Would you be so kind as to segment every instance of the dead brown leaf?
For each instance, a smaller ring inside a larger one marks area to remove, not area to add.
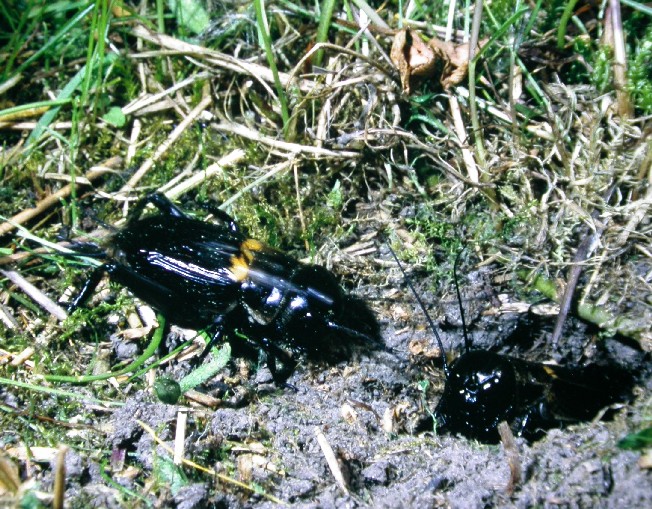
[[[395,35],[390,53],[390,58],[399,71],[403,89],[408,95],[410,92],[410,81],[413,76],[429,77],[433,74],[436,63],[435,54],[432,48],[422,40],[420,34],[416,31],[408,28],[399,31]]]
[[[399,72],[404,93],[411,93],[411,83],[414,78],[429,78],[435,75],[438,62],[443,65],[440,77],[440,83],[445,90],[462,82],[468,71],[469,53],[469,42],[457,45],[450,42],[446,42],[434,37],[425,43],[419,32],[409,28],[398,31],[394,38],[390,54],[390,58]],[[487,38],[479,43],[478,50],[486,43]]]

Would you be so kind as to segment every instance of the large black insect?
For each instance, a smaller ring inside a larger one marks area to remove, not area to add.
[[[221,223],[209,223],[188,216],[162,194],[153,193],[138,202],[129,218],[126,226],[111,237],[107,262],[96,268],[69,306],[70,311],[80,307],[89,298],[106,272],[115,281],[127,287],[134,294],[160,312],[173,324],[194,329],[208,329],[212,335],[211,344],[226,339],[237,347],[234,332],[239,331],[267,354],[267,363],[276,383],[283,383],[291,373],[296,361],[290,355],[299,352],[314,358],[327,358],[344,339],[377,339],[377,325],[368,309],[360,302],[344,294],[333,274],[321,266],[307,265],[242,233],[233,219],[220,209],[210,209]],[[149,203],[158,209],[158,213],[143,215],[145,208]]]
[[[419,429],[432,429],[434,423],[438,432],[458,433],[485,443],[494,443],[499,440],[498,425],[505,420],[515,435],[534,440],[541,438],[546,430],[592,419],[603,409],[611,405],[629,400],[634,378],[619,366],[594,364],[580,367],[567,367],[531,362],[514,357],[486,351],[472,350],[466,331],[466,326],[455,266],[453,270],[464,334],[465,350],[449,367],[444,354],[442,360],[446,381],[443,393],[433,413],[420,423]],[[406,274],[406,281],[425,315],[442,352],[444,351],[440,336],[423,303]]]

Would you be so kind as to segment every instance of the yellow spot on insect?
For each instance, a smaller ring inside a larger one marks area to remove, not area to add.
[[[230,270],[237,281],[243,281],[248,276],[250,264],[254,261],[254,253],[263,250],[264,244],[257,240],[253,239],[246,239],[240,246],[240,255],[231,257],[231,265]]]
[[[243,281],[247,277],[249,270],[249,264],[244,255],[234,256],[231,259],[231,265],[230,270],[237,282]]]
[[[241,244],[240,249],[243,257],[247,264],[251,264],[254,259],[254,252],[258,252],[262,250],[264,246],[261,242],[254,239],[247,239]]]
[[[241,245],[241,249],[244,251],[248,250],[253,251],[259,251],[263,250],[264,246],[265,245],[261,242],[257,240],[253,239],[246,239]]]

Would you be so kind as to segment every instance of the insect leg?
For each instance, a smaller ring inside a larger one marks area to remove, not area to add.
[[[296,362],[291,358],[289,354],[280,348],[271,341],[265,337],[263,331],[268,331],[263,326],[260,331],[256,326],[253,330],[247,330],[248,339],[244,340],[247,346],[251,348],[257,347],[261,349],[265,352],[267,359],[267,365],[272,375],[273,380],[277,385],[292,388],[286,381],[296,366]],[[228,314],[220,315],[210,327],[211,334],[211,338],[199,358],[200,363],[206,357],[213,346],[221,342],[228,335],[224,333],[232,329],[228,322],[233,317]],[[277,366],[277,360],[283,364],[280,370]],[[241,339],[238,339],[239,345],[242,345]]]
[[[162,193],[151,193],[146,196],[136,204],[130,216],[130,222],[136,220],[141,216],[144,209],[148,204],[152,204],[163,214],[175,217],[188,217],[185,213],[173,203]],[[207,203],[203,203],[199,206],[212,214],[228,226],[228,229],[233,232],[238,232],[239,228],[236,222],[229,214],[222,210]]]
[[[163,314],[167,316],[174,312],[174,299],[170,290],[162,284],[143,276],[129,267],[113,262],[108,262],[94,269],[89,278],[84,284],[78,295],[74,298],[68,309],[70,313],[85,303],[96,288],[105,273],[110,274],[113,281],[121,284],[131,289],[136,296],[149,304]]]
[[[221,342],[224,337],[225,324],[226,320],[226,315],[221,315],[216,318],[214,323],[208,328],[208,331],[211,336],[211,338],[207,343],[202,353],[200,354],[199,359],[200,362],[204,360],[210,351],[213,347]]]
[[[205,202],[200,204],[200,207],[207,211],[213,215],[228,226],[228,229],[233,232],[239,232],[239,228],[237,224],[233,218],[227,213],[219,208],[214,206],[207,202]]]
[[[562,420],[554,418],[549,407],[549,403],[543,395],[539,400],[533,402],[525,411],[523,415],[518,417],[511,425],[513,431],[516,436],[523,437],[529,440],[535,440],[542,437],[546,429],[553,427],[558,427],[563,425]]]
[[[273,328],[263,325],[257,325],[246,329],[246,334],[248,339],[248,343],[255,345],[265,353],[267,358],[266,362],[274,381],[277,385],[292,388],[286,381],[295,369],[297,362],[292,358],[288,352],[279,347],[276,343],[279,341],[278,334]]]
[[[69,314],[85,303],[95,290],[105,273],[109,271],[106,266],[110,264],[104,264],[94,269],[90,276],[86,281],[77,295],[68,306],[67,310]]]
[[[280,386],[295,388],[286,382],[286,381],[294,370],[297,364],[288,353],[276,345],[268,339],[264,337],[260,339],[253,340],[260,345],[267,355],[267,365],[272,375],[272,377],[275,383]],[[277,361],[281,362],[280,370],[277,365]]]
[[[131,223],[138,220],[142,214],[146,206],[150,204],[154,206],[163,214],[175,217],[187,217],[185,213],[175,205],[164,195],[160,193],[151,193],[146,196],[136,203],[129,217],[128,223]]]

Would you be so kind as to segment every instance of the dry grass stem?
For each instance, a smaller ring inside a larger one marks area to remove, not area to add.
[[[315,433],[317,441],[321,449],[330,470],[338,485],[345,494],[348,493],[348,489],[338,461],[332,448],[325,435],[319,428],[315,428]]]
[[[343,150],[337,151],[312,146],[286,142],[263,135],[259,132],[242,125],[233,123],[222,122],[218,124],[211,124],[211,127],[221,132],[231,133],[268,146],[274,149],[287,152],[291,155],[308,155],[317,158],[357,158],[361,155],[357,152]]]
[[[184,132],[208,107],[212,102],[212,97],[206,94],[199,103],[178,125],[170,134],[166,140],[159,146],[153,155],[144,162],[129,180],[125,186],[123,186],[119,192],[121,194],[129,194],[143,177],[179,138]]]
[[[65,310],[57,304],[38,288],[28,281],[21,275],[18,272],[10,270],[9,271],[0,269],[0,273],[19,288],[35,302],[53,316],[59,320],[65,320],[68,316]]]
[[[502,421],[498,426],[499,435],[506,455],[510,471],[510,478],[505,492],[510,496],[513,494],[515,489],[518,489],[522,481],[521,462],[518,447],[516,443],[514,435],[506,422]]]
[[[15,215],[11,219],[0,225],[0,236],[4,235],[15,229],[17,225],[21,225],[31,220],[40,215],[47,210],[60,203],[60,200],[69,197],[72,191],[72,185],[69,184],[39,202],[34,208],[25,210]],[[102,176],[113,171],[113,170],[121,165],[122,161],[121,157],[116,156],[109,159],[99,166],[92,167],[84,176],[83,182],[88,182],[93,183]]]
[[[18,131],[30,131],[36,128],[39,122],[24,121],[22,122],[0,122],[0,129],[10,129]],[[50,125],[50,128],[56,131],[65,131],[71,129],[72,125],[72,122],[57,122]]]
[[[146,114],[147,112],[160,111],[161,108],[157,108],[152,106],[158,103],[168,104],[167,101],[170,96],[178,91],[190,86],[198,82],[207,80],[211,75],[207,72],[200,72],[179,82],[168,88],[155,94],[149,94],[135,100],[121,109],[124,115],[137,114]],[[148,111],[149,107],[154,107]],[[168,105],[165,109],[170,108]]]
[[[277,504],[283,505],[287,505],[285,502],[273,496],[266,493],[260,493],[251,486],[214,471],[213,469],[206,468],[192,461],[186,459],[182,459],[181,462],[183,465],[191,467],[199,471],[210,475],[228,484],[233,485],[250,492],[256,492],[265,498]],[[140,426],[153,438],[156,443],[172,455],[174,454],[174,450],[162,440],[150,426],[141,421],[137,421]]]
[[[64,509],[65,505],[66,467],[65,459],[69,448],[65,445],[59,446],[55,469],[55,476],[52,506],[55,509]]]
[[[633,108],[627,90],[627,69],[625,39],[623,29],[621,12],[619,0],[609,0],[608,12],[611,14],[605,20],[609,24],[613,34],[613,40],[614,58],[613,62],[614,84],[616,91],[619,115],[626,120],[633,115]]]
[[[180,408],[177,413],[176,429],[175,433],[174,450],[173,461],[175,465],[181,465],[184,457],[186,431],[188,419],[188,409]]]
[[[10,365],[15,367],[24,364],[34,356],[35,350],[33,347],[28,347],[18,354],[14,356],[10,364]]]
[[[242,162],[245,158],[245,152],[241,149],[236,149],[205,169],[194,173],[193,175],[166,190],[162,188],[158,190],[165,193],[168,198],[174,199],[179,197],[191,190],[199,186],[204,182],[214,177],[222,174],[225,170]]]
[[[471,183],[477,184],[479,181],[479,175],[476,163],[472,152],[468,147],[466,129],[462,117],[458,100],[451,92],[448,96],[450,107],[450,111],[452,116],[456,134],[462,154],[463,160],[467,171],[467,175]]]
[[[245,73],[256,79],[262,80],[268,83],[274,83],[273,74],[268,67],[238,59],[228,55],[196,45],[185,42],[163,34],[157,34],[142,26],[136,26],[133,30],[133,35],[173,51],[180,55],[200,57],[207,62],[226,70],[238,73]],[[314,88],[314,84],[307,80],[301,79],[293,81],[289,74],[280,72],[278,77],[284,87],[293,86],[304,92],[308,92]],[[267,88],[271,94],[271,89]]]

